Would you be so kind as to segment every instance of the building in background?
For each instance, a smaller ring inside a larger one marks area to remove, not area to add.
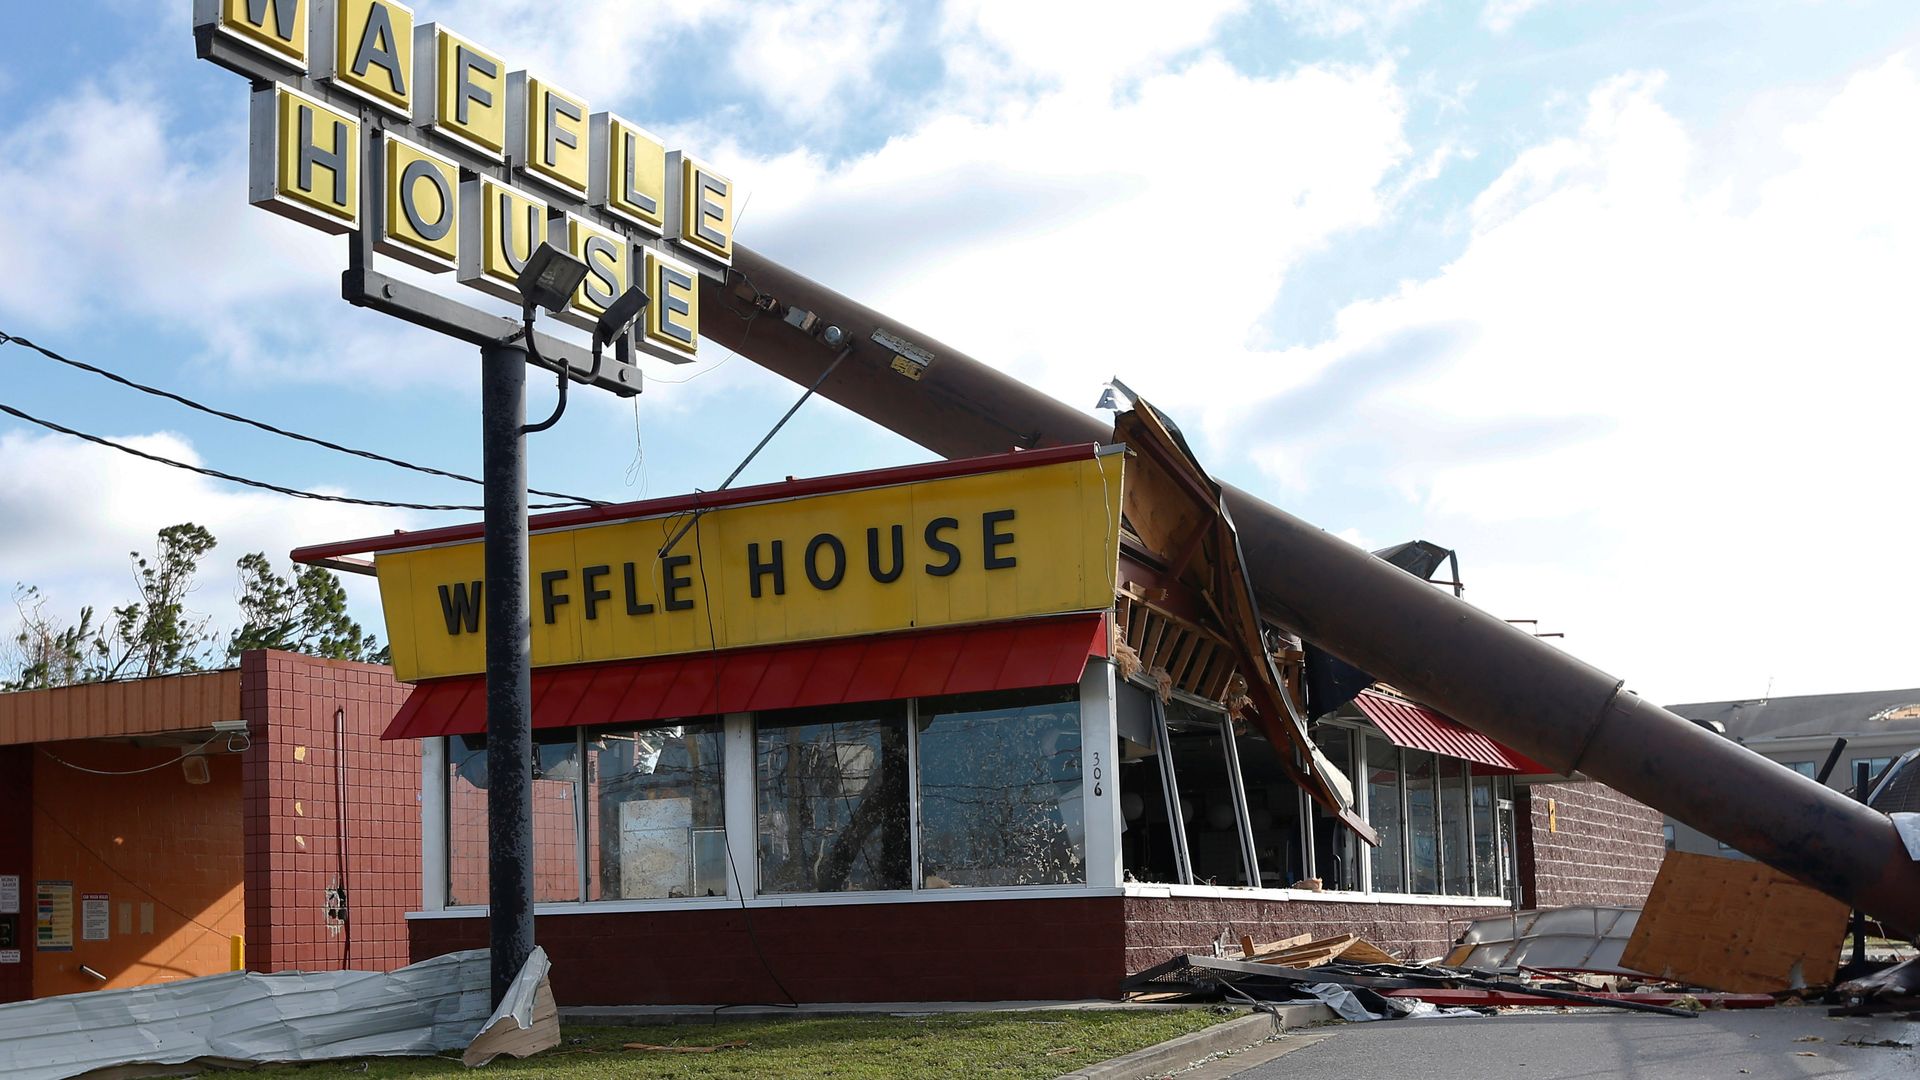
[[[1871,785],[1899,756],[1920,746],[1920,688],[1671,705],[1669,711],[1704,725],[1782,765],[1813,779],[1839,737],[1848,742],[1826,784],[1843,792],[1854,788],[1863,769]],[[1678,850],[1745,858],[1744,854],[1680,822],[1665,820],[1669,846]]]
[[[1619,902],[1643,895],[1660,858],[1658,817],[1595,784],[1573,782],[1383,687],[1310,724],[1301,715],[1301,648],[1259,619],[1224,522],[1168,443],[1135,431],[1127,448],[1083,446],[936,463],[547,515],[531,522],[536,927],[561,1004],[710,1003],[1116,997],[1124,975],[1231,934],[1358,933],[1404,956],[1442,953],[1460,921],[1526,902]],[[487,943],[485,692],[477,525],[313,546],[294,557],[341,567],[374,554],[398,674],[419,684],[385,734],[419,750],[421,905],[407,917],[414,959]]]
[[[232,970],[390,969],[408,962],[404,914],[420,901],[417,746],[377,738],[409,692],[381,667],[257,650],[231,670],[0,694],[0,1002],[162,982]]]

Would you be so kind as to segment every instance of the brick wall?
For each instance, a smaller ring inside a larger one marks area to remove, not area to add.
[[[745,913],[738,909],[540,916],[535,938],[553,960],[552,986],[559,1004],[708,1004],[787,1003],[787,991],[800,1002],[975,1001],[1116,997],[1123,974],[1122,902],[1119,896],[1001,901],[957,901],[764,908]],[[484,918],[417,919],[410,923],[416,959],[488,945]]]
[[[1665,853],[1660,813],[1598,782],[1524,785],[1515,794],[1523,906],[1545,908],[1589,904],[1638,905],[1644,901]]]
[[[246,921],[250,970],[391,969],[409,962],[404,914],[420,904],[419,750],[416,741],[383,742],[378,738],[411,689],[384,667],[325,660],[279,652],[248,652],[242,659],[241,704],[252,742],[243,762],[243,790],[246,803]],[[345,889],[347,919],[329,915],[329,889]],[[342,710],[343,738],[336,734],[336,710]],[[340,783],[345,782],[345,815],[340,815]],[[344,828],[346,858],[342,859],[340,837]]]
[[[1207,952],[1224,928],[1235,942],[1243,934],[1264,942],[1310,932],[1316,938],[1354,933],[1403,959],[1424,959],[1444,953],[1460,929],[1448,920],[1477,918],[1506,909],[1488,907],[1184,897],[1160,898],[1129,897],[1124,901],[1126,971],[1141,971],[1178,953]]]
[[[23,882],[23,907],[31,909],[35,880],[71,881],[74,888],[74,939],[71,951],[32,952],[34,994],[39,997],[153,984],[230,970],[231,937],[243,933],[241,771],[237,755],[216,752],[204,757],[208,782],[190,784],[179,761],[182,745],[135,746],[115,741],[46,742],[32,747],[34,874]],[[86,941],[81,929],[82,897],[89,893],[108,896],[107,939]],[[83,965],[105,976],[104,982],[81,971]]]
[[[0,1003],[32,998],[32,952],[27,940],[34,932],[30,905],[33,876],[33,833],[25,824],[31,820],[33,795],[32,770],[33,747],[29,745],[0,746],[0,875],[14,875],[20,879],[22,893],[19,914],[1,918],[12,919],[17,937],[13,944],[21,953],[20,963],[0,964]]]

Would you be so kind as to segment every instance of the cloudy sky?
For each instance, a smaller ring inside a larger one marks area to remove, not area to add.
[[[910,5],[871,1],[419,0],[415,8],[718,164],[747,190],[739,240],[1083,408],[1115,374],[1178,417],[1214,472],[1369,547],[1422,537],[1459,550],[1470,600],[1565,635],[1564,646],[1662,702],[1920,686],[1920,583],[1898,546],[1920,531],[1914,460],[1920,253],[1920,7],[1903,0],[1105,0],[962,0]],[[246,206],[244,81],[193,57],[188,0],[74,0],[11,11],[0,67],[0,330],[243,413],[449,469],[479,470],[478,380],[470,352],[337,299],[345,243]],[[148,465],[0,416],[0,587],[37,583],[62,611],[122,601],[132,589],[126,555],[173,521],[200,521],[220,538],[195,604],[227,623],[240,554],[448,521],[450,516],[302,503]],[[781,380],[712,346],[699,366],[658,369],[638,404],[583,394],[558,430],[532,440],[535,485],[621,500],[715,486],[798,393]],[[0,348],[0,403],[168,455],[311,489],[410,501],[477,502],[477,490],[293,445],[111,386],[13,347]],[[806,407],[745,481],[923,461],[927,453],[824,402]],[[1148,260],[1171,255],[1204,273],[1207,309],[1184,341],[1158,340],[1137,312],[1158,287]],[[1006,274],[1060,298],[1042,310],[1006,304]],[[358,614],[378,623],[372,585],[351,580]],[[1225,227],[1196,228],[1199,206],[1224,207]]]

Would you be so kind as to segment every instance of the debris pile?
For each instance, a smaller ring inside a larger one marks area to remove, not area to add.
[[[1304,935],[1263,943],[1224,931],[1208,952],[1176,955],[1133,976],[1123,984],[1136,1001],[1224,1000],[1264,1007],[1281,1002],[1321,1001],[1349,1021],[1485,1014],[1504,1008],[1598,1006],[1688,1018],[1707,1008],[1759,1008],[1831,993],[1837,1016],[1920,1009],[1920,959],[1873,971],[1834,987],[1849,914],[1846,905],[1760,863],[1674,852],[1665,860],[1644,907],[1590,906],[1504,913],[1467,924],[1444,959],[1412,964],[1353,934],[1316,938]]]

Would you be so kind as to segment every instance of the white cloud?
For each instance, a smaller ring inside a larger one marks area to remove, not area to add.
[[[234,561],[247,552],[263,551],[282,569],[292,548],[321,539],[346,539],[419,526],[418,514],[298,500],[269,493],[239,490],[223,483],[60,436],[9,432],[0,435],[0,522],[0,588],[8,597],[16,584],[37,585],[48,599],[48,612],[71,622],[81,607],[91,605],[101,614],[135,596],[128,552],[152,553],[158,529],[189,520],[206,527],[220,542],[203,560],[198,589],[188,606],[226,632],[238,626]],[[199,465],[194,448],[177,434],[162,432],[110,437],[148,452]],[[384,638],[371,578],[346,579],[355,617]],[[0,608],[0,629],[10,631],[16,617],[11,608]]]
[[[898,10],[883,0],[800,0],[755,9],[730,47],[733,76],[756,89],[769,106],[782,115],[810,127],[835,127],[848,100],[871,93],[875,64],[897,43],[903,19]]]
[[[1275,0],[1279,9],[1310,32],[1325,36],[1340,36],[1357,33],[1378,36],[1395,29],[1413,14],[1427,5],[1428,0]]]
[[[948,0],[943,10],[943,35],[949,68],[959,75],[958,85],[977,92],[982,85],[1032,82],[1042,86],[1104,91],[1120,80],[1161,69],[1168,60],[1211,42],[1222,19],[1246,8],[1248,0],[1189,0],[1175,8],[1153,0],[1121,0],[1095,5],[1049,0]]]
[[[1495,33],[1504,33],[1509,30],[1522,18],[1534,10],[1544,5],[1549,0],[1488,0],[1482,12],[1482,23]]]
[[[1910,624],[1920,589],[1902,569],[1897,544],[1920,528],[1920,510],[1910,498],[1911,403],[1920,397],[1920,371],[1912,362],[1920,237],[1920,77],[1903,57],[1854,78],[1815,115],[1780,135],[1794,158],[1775,175],[1724,182],[1701,141],[1660,104],[1658,76],[1623,76],[1594,90],[1579,132],[1529,149],[1472,204],[1470,243],[1438,274],[1341,312],[1331,340],[1286,354],[1309,389],[1214,410],[1208,423],[1218,442],[1249,440],[1281,489],[1336,483],[1360,473],[1417,501],[1432,538],[1460,548],[1479,603],[1503,614],[1544,618],[1569,632],[1568,646],[1661,700],[1757,694],[1773,676],[1776,694],[1920,683]],[[1341,402],[1327,422],[1317,394]]]
[[[1392,181],[1409,152],[1402,135],[1404,104],[1390,67],[1307,66],[1273,78],[1247,76],[1210,56],[1142,80],[1118,98],[1060,89],[995,117],[942,116],[865,157],[831,167],[805,154],[758,161],[736,151],[741,179],[759,193],[742,240],[974,356],[988,358],[1070,402],[1091,403],[1101,381],[1116,372],[1157,400],[1193,406],[1237,378],[1276,379],[1276,372],[1250,370],[1249,336],[1294,265],[1341,233],[1380,221]]]

